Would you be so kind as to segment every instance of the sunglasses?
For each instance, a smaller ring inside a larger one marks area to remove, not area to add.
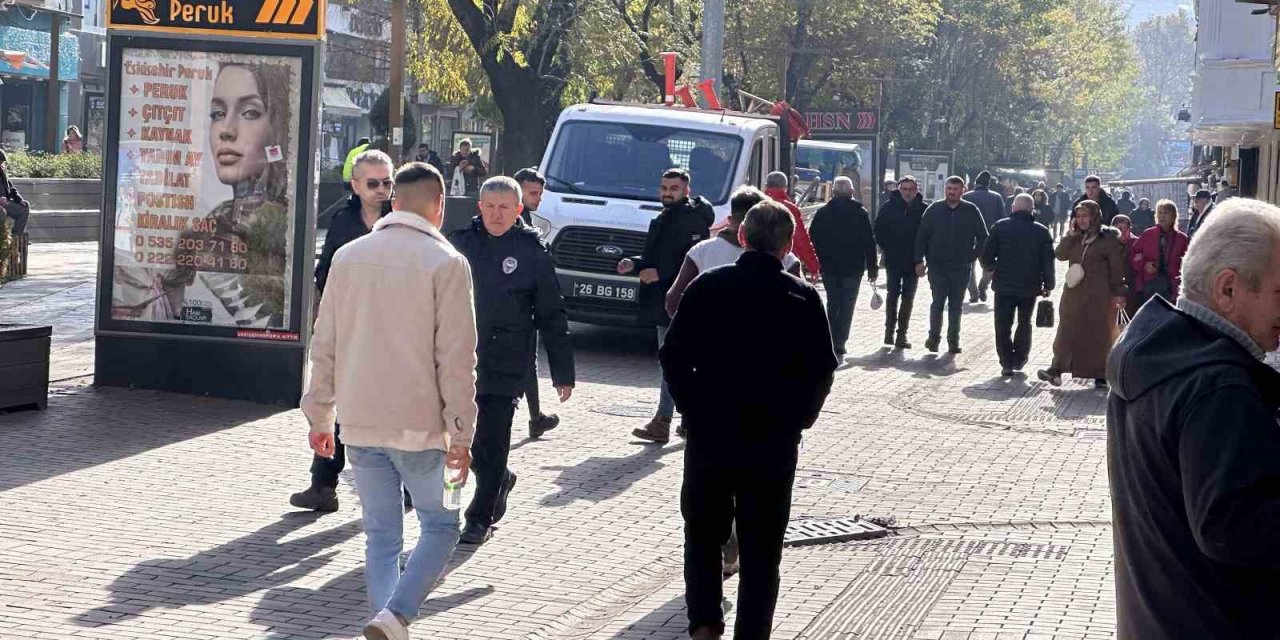
[[[391,179],[377,180],[379,179],[366,179],[366,185],[368,189],[376,189],[380,186],[390,189],[394,187],[394,181]]]

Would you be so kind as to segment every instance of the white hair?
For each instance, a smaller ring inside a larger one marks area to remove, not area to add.
[[[1182,264],[1182,295],[1195,302],[1209,306],[1213,296],[1214,281],[1221,272],[1228,269],[1236,271],[1250,289],[1255,290],[1260,286],[1262,276],[1270,267],[1273,253],[1280,242],[1280,207],[1264,202],[1242,198],[1232,198],[1219,205],[1196,233]]]
[[[788,179],[786,174],[778,170],[767,175],[765,184],[767,188],[786,188],[788,185]]]
[[[1020,193],[1013,198],[1012,209],[1014,211],[1024,211],[1028,212],[1034,210],[1035,204],[1033,196],[1026,193]]]
[[[854,186],[852,180],[845,176],[841,176],[834,179],[832,189],[832,197],[853,197],[854,193]]]
[[[352,176],[362,166],[368,164],[375,164],[387,166],[389,168],[394,168],[394,163],[388,154],[382,151],[374,149],[364,151],[357,155],[353,161],[353,169]]]
[[[522,203],[522,190],[518,182],[511,177],[503,176],[495,176],[487,179],[482,185],[479,191],[479,197],[482,198],[487,194],[498,194],[509,193],[514,194],[518,203]]]

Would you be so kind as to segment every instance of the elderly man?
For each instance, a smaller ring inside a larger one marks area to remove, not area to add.
[[[827,315],[837,358],[843,360],[863,275],[867,274],[869,283],[878,279],[876,244],[869,214],[861,202],[855,200],[853,182],[842,175],[834,180],[831,200],[815,213],[809,232],[822,269],[822,278],[827,296]]]
[[[702,273],[685,291],[659,356],[669,387],[689,426],[680,508],[685,520],[685,575],[690,634],[697,640],[719,639],[724,632],[721,549],[736,518],[741,568],[735,639],[768,639],[779,588],[779,569],[801,432],[814,424],[831,386],[837,363],[821,301],[813,287],[784,272],[782,262],[796,228],[788,210],[774,201],[754,205],[739,230],[747,249],[734,264]],[[769,339],[781,330],[794,337],[786,340]]]
[[[1054,286],[1054,248],[1049,229],[1033,219],[1034,198],[1024,193],[1015,196],[1010,216],[993,226],[981,259],[984,268],[993,274],[995,295],[995,330],[996,346],[1003,377],[1009,377],[1024,368],[1029,358],[1032,338],[1032,314],[1037,296],[1047,296]],[[1016,335],[1011,338],[1015,313],[1017,317]]]
[[[444,187],[441,175],[426,163],[411,163],[398,170],[394,211],[374,225],[373,232],[345,246],[334,258],[311,344],[311,376],[301,407],[311,426],[309,442],[316,455],[332,458],[336,449],[335,414],[341,413],[367,540],[365,578],[373,617],[364,629],[365,638],[409,639],[407,627],[442,574],[458,538],[458,514],[443,502],[447,468],[454,482],[466,481],[476,414],[475,400],[476,330],[471,301],[471,279],[466,261],[438,230],[443,221]],[[415,549],[401,567],[403,539],[402,486],[412,493],[421,530]]]
[[[779,171],[771,172],[766,178],[765,194],[770,198],[784,205],[792,215],[796,228],[793,245],[793,252],[800,259],[806,274],[811,278],[816,278],[821,271],[821,266],[809,234],[805,227],[802,212],[792,199],[788,191],[789,182],[786,174]]]
[[[486,180],[479,190],[479,214],[468,228],[450,234],[450,240],[469,261],[475,284],[475,302],[478,334],[484,337],[478,344],[477,401],[479,412],[473,450],[477,489],[466,514],[466,526],[461,537],[462,544],[482,544],[491,537],[491,526],[504,518],[509,494],[518,477],[507,467],[514,410],[519,396],[525,391],[534,358],[535,330],[541,335],[547,351],[552,380],[562,403],[570,398],[575,382],[574,360],[565,308],[549,250],[537,231],[521,222],[522,194],[519,184],[511,178],[499,176]]]
[[[1195,194],[1193,209],[1187,231],[1188,238],[1193,238],[1214,210],[1214,197],[1213,193],[1205,189],[1201,189]]]
[[[927,351],[936,353],[940,345],[944,306],[948,316],[947,338],[950,354],[960,354],[960,325],[963,312],[963,296],[975,261],[979,258],[989,234],[983,215],[976,205],[962,198],[965,181],[957,176],[951,176],[945,183],[945,199],[931,204],[925,211],[917,233],[914,258],[917,277],[928,276],[933,298],[930,310],[930,326],[926,346]]]
[[[1106,368],[1112,389],[1108,410],[1108,464],[1113,506],[1118,625],[1120,640],[1192,638],[1236,639],[1276,637],[1275,607],[1280,600],[1280,432],[1275,419],[1280,403],[1280,375],[1263,362],[1265,352],[1277,350],[1280,339],[1280,208],[1254,200],[1232,199],[1205,224],[1184,258],[1182,295],[1175,306],[1157,297],[1145,304],[1114,347]]]
[[[334,258],[338,250],[347,244],[369,233],[386,212],[393,185],[391,158],[382,151],[368,150],[354,157],[350,187],[353,192],[346,206],[335,214],[325,237],[324,245],[315,270],[315,282],[319,295],[323,295]],[[325,513],[338,511],[339,503],[336,491],[340,473],[345,466],[346,454],[338,424],[335,428],[335,448],[333,457],[313,456],[311,467],[311,483],[307,490],[293,494],[290,498],[290,504],[295,507]],[[406,503],[412,503],[407,490]]]

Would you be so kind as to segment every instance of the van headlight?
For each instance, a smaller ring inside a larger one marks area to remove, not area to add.
[[[540,216],[535,213],[531,213],[531,218],[533,226],[539,231],[540,235],[544,237],[550,235],[552,228],[551,222],[547,219]]]

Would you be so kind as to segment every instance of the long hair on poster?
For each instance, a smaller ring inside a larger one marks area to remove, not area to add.
[[[294,312],[290,302],[294,201],[300,117],[298,113],[301,59],[291,57],[128,48],[123,51],[119,117],[118,180],[111,310],[112,319],[266,329],[286,329]]]

